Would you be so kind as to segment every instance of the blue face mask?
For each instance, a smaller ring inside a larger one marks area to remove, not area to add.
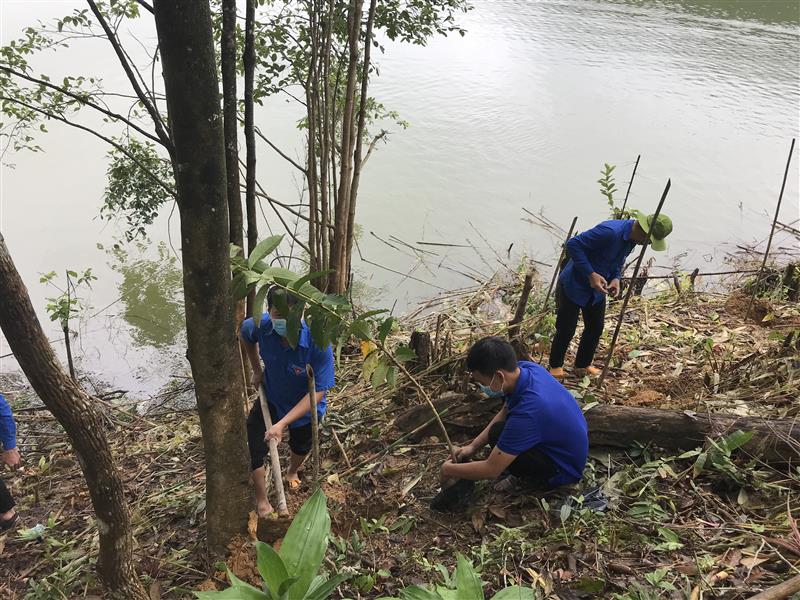
[[[277,318],[276,319],[272,319],[273,331],[277,334],[282,337],[286,337],[287,329],[287,319]]]
[[[505,395],[501,385],[501,389],[497,391],[492,390],[490,386],[482,385],[484,384],[479,384],[480,391],[490,398],[499,398]],[[494,382],[494,375],[490,384]]]

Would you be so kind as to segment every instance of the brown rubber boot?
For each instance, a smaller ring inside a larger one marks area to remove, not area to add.
[[[555,378],[560,381],[563,381],[565,377],[565,372],[563,368],[561,367],[557,367],[555,368],[551,368],[549,371],[551,375]]]

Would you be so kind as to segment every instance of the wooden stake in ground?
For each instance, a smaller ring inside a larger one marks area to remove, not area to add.
[[[612,339],[609,346],[608,354],[604,363],[602,373],[598,381],[598,387],[602,387],[604,381],[612,358],[614,349],[628,304],[633,291],[634,286],[632,284],[627,287],[622,307],[617,322]],[[671,180],[668,180],[663,192],[660,200],[652,219],[651,224],[647,233],[645,244],[643,246],[635,266],[634,271],[631,277],[631,283],[635,279],[640,268],[650,240],[652,229],[660,213],[668,193],[671,186]]]
[[[636,161],[629,184],[627,189],[626,194],[623,205],[621,211],[624,213],[628,201],[629,195],[635,175],[637,170],[641,155],[638,155]]]
[[[561,271],[561,267],[566,251],[566,244],[572,237],[578,217],[576,215],[573,219],[568,232],[561,247],[558,260],[545,297],[542,306],[542,314],[546,313],[549,300],[556,281]],[[540,355],[539,361],[541,364],[544,354],[544,350]]]
[[[314,489],[319,488],[319,429],[317,408],[314,371],[310,364],[306,364],[306,370],[308,381],[308,391],[311,414],[312,438],[313,477]]]
[[[520,330],[519,325],[523,318],[526,308],[532,287],[533,271],[530,270],[526,273],[523,285],[519,302],[516,309],[515,314],[511,321],[509,323],[508,332],[508,336],[510,339],[514,339],[518,337]]]
[[[276,490],[278,505],[278,511],[279,515],[287,515],[288,511],[285,493],[283,484],[280,461],[276,439],[270,439],[268,443],[273,481]],[[259,384],[258,389],[261,408],[266,431],[269,431],[273,425],[263,384]]]
[[[761,266],[759,270],[759,274],[756,278],[756,283],[753,288],[753,292],[747,307],[745,315],[745,320],[749,317],[750,311],[756,295],[758,291],[758,283],[761,279],[761,276],[766,265],[780,210],[784,191],[796,140],[794,137],[792,140],[781,187],[775,213]]]

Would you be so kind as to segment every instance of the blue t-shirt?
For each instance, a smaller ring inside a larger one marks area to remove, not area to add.
[[[10,406],[2,394],[0,394],[0,443],[3,451],[10,450],[16,448],[16,427]]]
[[[294,350],[288,344],[284,346],[281,337],[273,331],[273,325],[267,313],[263,313],[260,325],[257,330],[252,318],[246,319],[242,324],[241,337],[249,343],[258,343],[260,355],[264,363],[264,384],[268,401],[276,410],[278,419],[282,419],[308,392],[308,378],[306,372],[306,364],[310,364],[314,372],[316,392],[326,391],[334,387],[334,359],[331,345],[321,350],[313,343],[307,323],[303,322],[297,346]],[[327,403],[326,395],[317,403],[317,409],[320,419],[325,414]],[[310,423],[310,413],[291,424],[290,428],[299,427]]]
[[[553,487],[576,482],[581,479],[588,455],[588,429],[583,413],[571,393],[546,370],[539,365],[528,361],[519,361],[520,375],[512,394],[506,397],[508,412],[505,426],[497,442],[497,448],[506,453],[516,456],[532,448],[539,450],[554,462],[559,472],[549,482]]]
[[[636,244],[629,239],[635,220],[607,220],[567,241],[566,247],[570,260],[558,278],[568,299],[579,306],[586,306],[605,300],[605,295],[591,288],[589,284],[589,275],[595,271],[609,282],[620,277],[624,262]]]

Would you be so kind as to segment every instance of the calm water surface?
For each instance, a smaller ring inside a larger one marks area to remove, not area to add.
[[[800,4],[796,2],[522,0],[475,0],[475,9],[462,19],[467,36],[435,39],[425,48],[388,44],[372,92],[411,125],[406,131],[392,125],[389,140],[371,157],[363,176],[358,218],[361,229],[359,247],[366,261],[354,260],[362,280],[373,290],[373,303],[405,309],[437,291],[470,285],[469,275],[489,274],[513,242],[512,261],[523,254],[551,263],[557,240],[527,220],[523,207],[566,226],[575,214],[584,229],[603,219],[608,211],[595,183],[604,161],[618,165],[618,186],[624,191],[637,154],[643,155],[629,203],[643,210],[653,210],[668,177],[673,183],[665,208],[676,224],[669,252],[658,256],[658,266],[718,267],[737,243],[762,241],[767,235],[791,138],[800,130]],[[166,210],[152,229],[150,246],[112,248],[120,229],[97,218],[105,182],[105,147],[83,134],[55,126],[41,141],[45,153],[5,155],[2,173],[2,231],[38,309],[50,292],[37,282],[39,272],[92,266],[99,278],[88,298],[90,307],[81,323],[78,353],[81,365],[118,387],[142,394],[154,392],[173,374],[185,373],[179,265],[169,248],[169,228],[177,250],[177,216],[170,221]],[[104,77],[108,88],[125,89],[107,45],[92,40],[39,60],[39,71],[57,74],[93,73]],[[80,3],[0,1],[3,44],[16,37],[24,25],[65,14]],[[299,111],[279,97],[259,111],[257,124],[287,151],[299,155],[303,145],[295,127]],[[294,202],[299,184],[282,162],[263,147],[259,157],[260,180],[274,195]],[[780,220],[788,223],[798,218],[798,161],[795,155]],[[431,254],[415,254],[396,240],[456,244],[457,248],[425,247]],[[134,24],[131,31],[147,46],[155,39],[151,25]],[[45,330],[56,340],[59,331],[47,321]],[[3,358],[0,369],[15,369],[12,359]],[[788,247],[794,242],[780,235],[776,245]],[[269,225],[276,227],[274,215],[265,207]],[[387,271],[411,272],[414,280]]]

